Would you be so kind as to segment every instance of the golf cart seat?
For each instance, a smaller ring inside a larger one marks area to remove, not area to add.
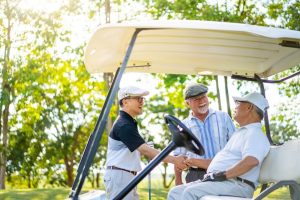
[[[277,146],[272,146],[267,156],[263,162],[259,178],[259,182],[262,184],[267,184],[274,183],[255,198],[256,200],[261,199],[265,197],[273,191],[283,186],[290,186],[293,192],[293,199],[300,199],[300,185],[299,187],[300,179],[300,172],[299,168],[300,164],[300,139],[285,142],[283,145]],[[201,198],[201,200],[244,200],[248,198],[233,197],[223,196],[206,196]]]

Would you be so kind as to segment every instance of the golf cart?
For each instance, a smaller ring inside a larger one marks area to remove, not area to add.
[[[81,190],[96,152],[103,133],[108,116],[124,72],[132,72],[182,74],[206,74],[223,75],[235,79],[255,82],[259,84],[261,93],[265,95],[264,83],[277,83],[299,75],[300,71],[280,80],[268,80],[270,76],[300,64],[300,32],[275,28],[233,23],[198,21],[189,21],[152,21],[133,23],[109,24],[97,29],[88,43],[85,53],[85,63],[88,71],[92,73],[115,72],[114,80],[109,92],[95,128],[89,139],[79,165],[76,178],[73,184],[70,199],[98,199],[105,194],[103,190],[79,196]],[[267,158],[263,162],[259,180],[263,184],[261,193],[254,199],[262,199],[278,188],[284,186],[289,186],[292,199],[300,199],[300,172],[299,168],[300,140],[298,139],[286,142],[281,145],[274,144],[271,136],[267,111],[264,117],[265,122],[266,134],[272,146]],[[172,142],[142,171],[132,181],[115,199],[121,199],[133,188],[173,149],[177,146],[184,146],[200,154],[204,153],[201,145],[183,125],[175,118],[171,116],[165,118],[173,137]],[[205,196],[201,200],[232,199],[246,199],[244,198],[215,196]],[[184,143],[176,143],[177,137],[184,137]]]

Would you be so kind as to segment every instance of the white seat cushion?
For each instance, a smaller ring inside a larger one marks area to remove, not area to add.
[[[300,172],[299,168],[300,164],[300,138],[295,140],[287,141],[283,145],[277,146],[272,146],[269,153],[266,158],[263,162],[259,178],[259,182],[262,183],[274,182],[278,182],[282,180],[294,180],[300,183]]]
[[[260,172],[259,181],[261,183],[278,182],[282,180],[294,180],[300,183],[300,172],[299,168],[300,164],[300,138],[295,140],[287,141],[283,145],[277,146],[272,146],[267,156],[263,162],[262,167]],[[201,200],[250,200],[247,198],[236,197],[224,196],[213,196],[209,195],[201,198]]]

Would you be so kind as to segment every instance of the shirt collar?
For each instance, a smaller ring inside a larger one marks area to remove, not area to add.
[[[125,118],[129,120],[131,120],[135,123],[137,123],[137,121],[130,115],[126,112],[122,110],[120,110],[119,114],[120,116]]]
[[[257,123],[251,123],[244,126],[240,127],[240,129],[244,128],[248,129],[246,128],[260,128],[261,129],[262,128],[262,124],[259,122],[255,122]]]

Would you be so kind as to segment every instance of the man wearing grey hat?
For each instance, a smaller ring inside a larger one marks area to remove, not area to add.
[[[121,88],[118,93],[118,97],[121,110],[117,119],[114,123],[109,135],[108,142],[107,157],[106,168],[104,176],[104,182],[106,190],[107,199],[112,199],[127,186],[141,168],[140,154],[144,155],[151,159],[155,157],[159,152],[159,151],[147,145],[144,139],[140,136],[135,118],[143,112],[144,97],[150,93],[146,90],[132,86]],[[185,168],[184,157],[167,156],[164,160],[165,162],[173,163],[180,168]],[[123,199],[130,200],[140,199],[135,188]]]
[[[197,200],[206,195],[227,196],[231,196],[248,198],[252,198],[253,194],[258,183],[258,179],[262,162],[268,153],[270,148],[270,144],[265,134],[263,133],[261,121],[263,118],[265,110],[268,108],[268,102],[261,94],[254,92],[242,97],[234,97],[236,104],[234,118],[240,126],[223,149],[213,158],[202,181],[201,180],[178,186],[172,188],[168,195],[169,200]]]
[[[184,91],[184,96],[187,106],[190,108],[191,112],[190,114],[183,122],[201,142],[205,150],[205,154],[202,156],[200,156],[188,151],[184,148],[178,148],[174,151],[174,155],[183,155],[189,157],[185,162],[188,166],[188,171],[185,179],[187,183],[197,180],[202,179],[211,160],[225,145],[235,130],[232,120],[226,112],[218,111],[209,108],[209,103],[207,95],[208,89],[205,85],[198,83],[194,83],[187,85]],[[178,185],[182,184],[182,170],[175,167],[175,184]]]

